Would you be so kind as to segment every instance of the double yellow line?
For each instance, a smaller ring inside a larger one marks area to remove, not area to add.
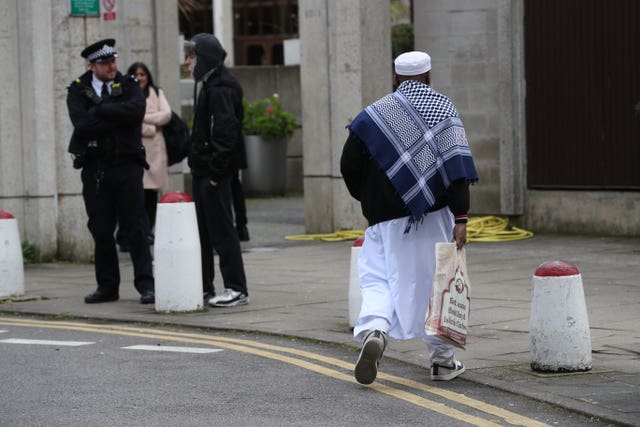
[[[356,383],[352,375],[311,362],[308,360],[320,362],[352,372],[354,365],[341,360],[306,351],[262,343],[244,339],[225,337],[213,337],[200,333],[161,331],[140,327],[94,324],[60,321],[46,321],[5,317],[0,317],[0,325],[37,328],[70,330],[115,335],[159,339],[175,342],[209,345],[254,355],[296,366],[325,376],[352,383]],[[392,375],[379,373],[377,379],[403,386],[407,388],[429,393],[499,418],[512,425],[531,426],[548,426],[548,425],[501,408],[466,396],[462,394],[426,385],[419,382]],[[489,420],[471,415],[441,403],[429,400],[416,394],[376,382],[369,387],[379,392],[430,410],[454,419],[478,426],[494,426],[499,425],[497,419]],[[292,357],[287,354],[303,358]]]

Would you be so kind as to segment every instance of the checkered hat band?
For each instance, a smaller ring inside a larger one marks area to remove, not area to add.
[[[87,61],[92,62],[102,57],[115,56],[117,55],[115,48],[107,45],[105,45],[100,49],[87,56]]]

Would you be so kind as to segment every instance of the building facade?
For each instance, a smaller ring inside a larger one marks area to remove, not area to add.
[[[472,214],[506,215],[535,232],[583,233],[640,236],[640,144],[640,115],[633,110],[640,97],[639,81],[635,76],[639,61],[637,47],[640,37],[635,21],[640,12],[637,1],[621,0],[614,6],[593,0],[473,0],[433,0],[412,2],[415,48],[431,54],[433,87],[453,99],[466,128],[481,179],[472,189]],[[105,37],[116,37],[120,70],[137,60],[148,63],[176,111],[180,109],[178,13],[177,3],[146,0],[116,1],[110,16],[71,15],[72,1],[43,0],[36,2],[10,0],[0,2],[0,66],[5,83],[0,88],[0,207],[18,218],[21,239],[36,246],[42,259],[89,260],[93,250],[82,199],[79,171],[74,170],[66,149],[72,130],[65,102],[67,84],[87,69],[79,51],[90,43]],[[271,87],[286,86],[290,105],[299,106],[302,127],[293,146],[294,175],[302,175],[307,233],[366,227],[357,203],[350,198],[340,176],[339,159],[347,133],[345,126],[362,108],[392,90],[389,0],[298,0],[296,9],[300,42],[300,67],[266,71],[264,83],[257,82],[252,68],[238,68],[238,74],[249,91],[260,97],[271,94]],[[183,188],[182,168],[173,167],[171,189]],[[217,0],[227,12],[213,15],[228,23],[232,0]]]

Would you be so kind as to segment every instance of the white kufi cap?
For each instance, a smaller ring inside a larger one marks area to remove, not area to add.
[[[431,58],[427,53],[418,51],[412,51],[401,54],[397,57],[394,62],[396,75],[405,76],[414,76],[426,73],[431,70]]]

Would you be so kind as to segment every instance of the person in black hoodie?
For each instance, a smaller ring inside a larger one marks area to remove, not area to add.
[[[239,238],[233,222],[231,185],[233,174],[237,174],[237,167],[234,157],[243,138],[241,126],[244,113],[242,103],[243,93],[240,85],[223,64],[226,53],[217,38],[212,34],[200,33],[184,44],[186,60],[195,82],[194,113],[189,160],[192,177],[192,194],[195,203],[201,249],[202,265],[203,291],[211,306],[224,307],[248,304],[249,298]],[[213,252],[214,248],[218,255],[224,287],[222,294],[216,295],[213,284],[214,275]]]
[[[135,76],[123,76],[117,69],[115,39],[105,39],[91,45],[84,49],[80,55],[87,60],[89,70],[68,85],[67,106],[74,129],[68,150],[74,158],[74,167],[82,170],[83,196],[89,220],[88,226],[95,243],[95,271],[98,289],[85,297],[85,303],[99,303],[119,300],[120,273],[114,234],[117,221],[127,230],[134,271],[134,285],[141,295],[141,303],[150,304],[155,302],[151,254],[147,238],[149,226],[145,212],[142,179],[144,167],[148,167],[141,139],[141,126],[145,111],[145,98]]]

